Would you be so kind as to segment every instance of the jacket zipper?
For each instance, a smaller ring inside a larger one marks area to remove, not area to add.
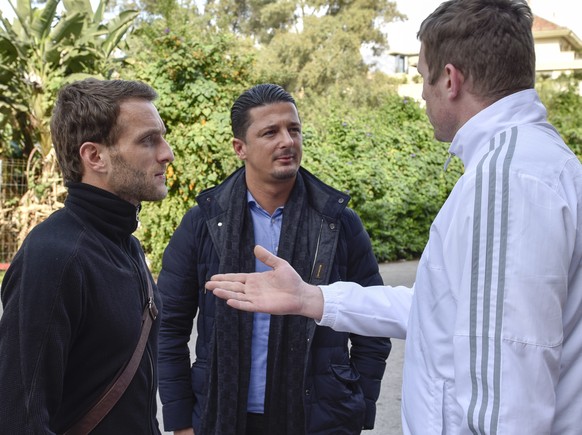
[[[324,220],[322,217],[320,227],[316,244],[316,250],[314,256],[313,262],[310,274],[310,281],[312,281],[313,277],[313,275],[317,261],[320,244]]]
[[[149,343],[149,337],[146,346],[146,353],[149,365],[150,372],[149,383],[149,405],[148,416],[150,431],[153,435],[154,431],[152,425],[152,410],[154,402],[156,399],[155,395],[154,368],[153,360]],[[146,304],[152,305],[154,300],[150,300],[147,291],[147,284],[144,280],[150,279],[147,275],[143,277],[141,272],[141,268],[132,257],[128,254],[132,262],[137,269],[138,275],[142,290],[141,293],[144,299],[140,298],[141,306],[145,307]]]
[[[445,172],[446,172],[448,167],[450,163],[452,158],[456,156],[455,153],[453,153],[449,152],[449,155],[444,165],[443,170]]]
[[[149,403],[150,401],[149,412],[149,424],[151,433],[154,434],[154,429],[152,425],[153,420],[152,416],[154,404],[156,400],[155,391],[155,383],[151,382],[150,386]],[[150,369],[150,379],[153,380],[154,378],[154,369],[153,360],[149,346],[146,347]]]
[[[150,431],[153,435],[154,431],[152,425],[152,414],[153,404],[156,399],[155,395],[154,370],[153,359],[151,353],[151,349],[149,345],[149,337],[146,346],[146,354],[147,354],[150,371],[149,388],[149,405],[148,416]],[[147,275],[143,277],[141,268],[134,258],[130,255],[128,247],[126,245],[126,253],[136,269],[141,289],[140,302],[141,302],[140,306],[145,307],[145,304],[153,305],[153,300],[150,300],[147,290],[147,284],[144,280],[150,279]],[[140,206],[136,206],[136,219],[138,227],[140,226],[139,214]]]

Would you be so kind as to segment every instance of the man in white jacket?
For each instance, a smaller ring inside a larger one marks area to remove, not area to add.
[[[257,257],[275,270],[261,274],[214,276],[207,286],[234,307],[250,311],[305,315],[337,330],[366,334],[406,338],[402,404],[404,434],[582,434],[582,222],[582,165],[546,119],[546,111],[534,90],[535,62],[531,11],[524,0],[450,0],[440,5],[422,24],[418,34],[421,44],[418,69],[424,80],[423,98],[437,139],[451,143],[449,152],[463,161],[465,170],[432,225],[429,240],[419,264],[414,288],[392,287],[369,287],[366,292],[356,291],[357,285],[345,281],[317,288],[303,283],[286,263],[257,246]]]

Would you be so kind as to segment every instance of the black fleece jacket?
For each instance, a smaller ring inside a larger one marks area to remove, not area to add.
[[[141,265],[143,252],[138,241],[132,234],[137,227],[137,214],[140,209],[110,193],[86,184],[71,182],[64,208],[54,213],[31,232],[16,255],[2,283],[1,295],[4,311],[0,323],[0,434],[43,434],[62,433],[84,414],[129,359],[140,335],[142,313],[147,292],[146,280],[152,277]],[[160,434],[156,417],[157,342],[159,323],[156,319],[152,328],[147,346],[135,377],[115,407],[91,434]],[[162,307],[154,284],[156,305]]]

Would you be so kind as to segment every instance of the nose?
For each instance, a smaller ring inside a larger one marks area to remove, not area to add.
[[[164,139],[162,139],[160,158],[162,162],[170,163],[175,160],[174,159],[174,155],[171,147],[168,142]]]
[[[293,146],[294,142],[294,140],[293,133],[288,130],[283,130],[283,136],[282,141],[281,141],[284,147],[288,147]]]

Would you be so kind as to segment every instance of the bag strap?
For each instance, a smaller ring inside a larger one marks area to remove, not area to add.
[[[133,378],[141,361],[148,339],[149,334],[153,321],[157,318],[158,311],[154,302],[153,289],[150,281],[148,269],[145,265],[144,261],[140,258],[141,265],[144,270],[148,289],[148,299],[142,317],[142,325],[141,334],[133,354],[127,364],[112,383],[101,395],[85,415],[62,435],[87,435],[93,430],[112,409],[126,390]]]

